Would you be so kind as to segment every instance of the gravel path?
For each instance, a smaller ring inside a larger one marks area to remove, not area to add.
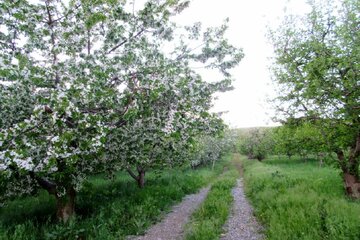
[[[179,204],[174,206],[171,211],[163,220],[152,227],[148,230],[144,236],[139,236],[127,238],[133,240],[178,240],[183,238],[183,229],[189,218],[193,212],[203,201],[206,197],[210,187],[207,187],[202,189],[196,194],[187,195]]]
[[[265,238],[261,233],[262,228],[256,220],[253,214],[252,208],[245,197],[245,193],[244,195],[242,180],[238,179],[236,187],[232,191],[234,199],[234,203],[231,215],[224,227],[225,232],[220,239],[225,240],[257,240]]]

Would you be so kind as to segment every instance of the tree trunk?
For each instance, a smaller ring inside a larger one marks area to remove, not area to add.
[[[360,198],[360,182],[358,177],[352,174],[348,173],[344,173],[343,177],[346,193],[348,196],[353,198],[358,199]]]
[[[138,174],[139,174],[137,178],[137,183],[139,188],[144,188],[145,184],[145,171],[141,169],[142,170],[138,170]]]
[[[135,182],[136,181],[139,188],[144,188],[145,184],[145,170],[141,167],[138,166],[137,169],[138,175],[137,175],[129,168],[128,167],[127,171],[134,180],[135,178]]]
[[[319,161],[319,167],[322,168],[324,164],[323,158],[320,158]]]
[[[321,152],[322,153],[318,153],[317,156],[319,162],[319,166],[320,168],[323,167],[324,163],[325,154]]]
[[[360,199],[360,190],[359,167],[359,158],[358,160],[360,153],[360,135],[359,133],[354,144],[351,148],[350,153],[348,157],[347,162],[344,160],[346,160],[344,152],[341,150],[337,150],[336,152],[341,168],[343,172],[343,177],[344,185],[346,192],[347,195],[353,198]]]
[[[62,197],[60,197],[56,196],[57,206],[57,216],[58,220],[62,222],[66,222],[72,217],[75,215],[75,202],[76,192],[73,187],[69,187],[66,192],[66,195]]]
[[[56,200],[56,207],[57,209],[56,214],[59,221],[63,222],[67,222],[71,217],[75,215],[75,201],[76,193],[75,189],[71,186],[67,187],[65,196],[60,197],[58,196],[57,187],[56,183],[53,182],[45,178],[40,177],[36,176],[34,172],[29,172],[30,176],[31,177],[36,180],[39,185],[49,193],[49,194],[54,196]]]
[[[212,163],[212,172],[214,170],[215,164],[215,160],[213,160]]]

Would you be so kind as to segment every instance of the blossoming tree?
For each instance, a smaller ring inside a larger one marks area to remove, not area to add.
[[[24,194],[33,194],[42,187],[57,199],[57,217],[66,222],[74,213],[75,197],[87,176],[100,172],[125,168],[131,171],[132,166],[138,167],[140,177],[148,167],[174,160],[170,156],[176,153],[175,149],[185,149],[191,136],[200,131],[208,130],[213,117],[208,113],[213,92],[230,89],[231,76],[228,70],[237,65],[243,56],[242,51],[229,44],[224,35],[227,24],[201,32],[200,24],[183,28],[181,34],[175,36],[177,27],[171,20],[171,16],[178,14],[189,5],[187,1],[171,0],[148,0],[138,10],[126,1],[115,0],[89,1],[72,0],[68,1],[16,1],[5,0],[0,3],[0,89],[1,93],[0,114],[2,118],[0,122],[0,201]],[[219,69],[225,78],[212,84],[205,81],[190,67],[193,62],[199,62],[206,68]],[[198,48],[191,48],[190,42],[200,43]]]

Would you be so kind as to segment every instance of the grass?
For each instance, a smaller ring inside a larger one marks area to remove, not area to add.
[[[344,194],[342,181],[340,173],[337,169],[329,167],[320,168],[317,162],[313,161],[304,162],[299,159],[289,159],[284,158],[278,159],[274,157],[263,161],[261,163],[257,161],[243,160],[245,171],[244,176],[246,193],[255,208],[256,214],[267,228],[266,234],[268,239],[279,239],[283,240],[290,239],[307,239],[311,240],[322,239],[336,240],[345,239],[360,239],[360,201],[355,201],[347,198]]]
[[[218,164],[212,172],[208,167],[197,170],[183,170],[177,169],[167,170],[159,174],[155,172],[147,174],[146,178],[147,182],[144,189],[138,189],[134,181],[125,173],[119,173],[114,182],[99,176],[92,178],[78,195],[76,209],[77,214],[75,219],[66,224],[57,223],[55,219],[54,199],[45,192],[41,192],[38,196],[19,199],[12,201],[5,207],[0,209],[0,239],[117,239],[123,239],[128,235],[142,234],[151,225],[156,222],[169,210],[172,205],[181,200],[183,196],[195,192],[200,188],[212,181],[223,169],[222,164]]]
[[[186,235],[185,239],[190,240],[204,240],[219,239],[219,237],[222,232],[222,228],[228,217],[231,207],[233,200],[231,192],[232,189],[235,185],[237,177],[238,179],[239,172],[232,166],[230,170],[227,171],[218,178],[212,186],[209,193],[205,200],[201,205],[193,214],[190,221],[186,227]]]

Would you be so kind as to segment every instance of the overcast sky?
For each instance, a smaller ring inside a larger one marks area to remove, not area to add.
[[[225,18],[229,16],[230,22],[227,36],[232,44],[243,48],[245,56],[238,67],[232,71],[235,80],[234,84],[235,90],[220,95],[214,106],[214,111],[228,111],[223,117],[226,123],[233,127],[240,127],[269,126],[276,124],[271,121],[271,116],[274,114],[266,102],[267,96],[273,96],[273,88],[271,84],[270,73],[268,69],[270,62],[269,57],[271,57],[272,49],[265,36],[267,27],[276,26],[286,13],[300,14],[309,10],[304,0],[220,0],[192,0],[190,6],[176,18],[177,22],[183,24],[190,24],[198,21],[202,22],[203,26],[219,26]],[[210,78],[214,75],[212,73],[202,73],[204,78]]]

